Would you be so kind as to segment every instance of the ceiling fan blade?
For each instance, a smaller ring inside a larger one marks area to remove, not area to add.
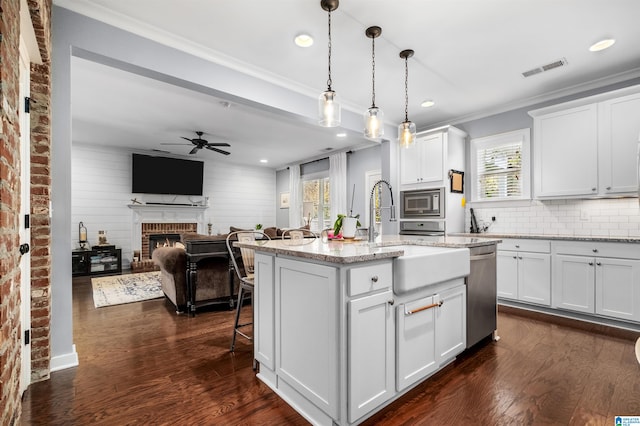
[[[160,145],[166,145],[183,146],[190,146],[189,144],[179,143],[160,143]]]
[[[181,137],[181,138],[186,140],[190,142],[195,144],[197,142],[194,142],[194,140],[184,137]]]
[[[197,146],[193,148],[189,153],[190,154],[195,154],[200,148],[201,147],[197,147]]]
[[[213,151],[217,152],[224,155],[229,155],[230,153],[226,151],[212,147],[212,146],[207,145],[206,148]]]
[[[230,147],[230,144],[226,143],[209,143],[206,145],[211,146],[223,146]]]

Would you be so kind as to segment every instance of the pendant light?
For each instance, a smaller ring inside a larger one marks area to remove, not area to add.
[[[332,90],[331,67],[331,49],[332,45],[331,40],[331,12],[337,9],[339,4],[339,0],[321,0],[321,5],[322,9],[328,12],[328,71],[327,90],[320,95],[319,100],[319,124],[324,127],[336,127],[340,125],[341,117],[341,108],[336,93]]]
[[[375,39],[380,36],[382,31],[379,26],[372,26],[366,29],[365,33],[367,37],[371,38],[372,42],[372,103],[370,108],[368,108],[364,115],[364,136],[371,139],[380,139],[384,134],[383,118],[384,114],[382,110],[375,105]]]
[[[416,128],[415,124],[408,120],[408,59],[414,55],[414,51],[410,49],[401,51],[399,55],[405,62],[405,121],[398,126],[398,140],[401,147],[407,148],[415,142],[416,132]]]

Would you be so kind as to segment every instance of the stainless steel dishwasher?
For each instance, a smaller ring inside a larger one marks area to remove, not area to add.
[[[467,349],[493,333],[497,328],[497,298],[496,275],[496,244],[470,248],[470,273],[467,279]]]

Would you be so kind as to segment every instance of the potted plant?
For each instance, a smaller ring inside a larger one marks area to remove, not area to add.
[[[359,214],[354,216],[349,216],[341,214],[338,214],[333,226],[334,234],[337,238],[343,237],[346,238],[354,238],[357,227],[361,226],[361,223],[359,221]]]

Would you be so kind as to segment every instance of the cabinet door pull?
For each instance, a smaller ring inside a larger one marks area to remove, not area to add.
[[[372,282],[377,283],[379,279],[378,276],[373,276],[371,279]]]
[[[431,309],[435,307],[439,307],[443,305],[444,301],[439,301],[439,302],[420,307],[412,310],[405,310],[405,315],[409,315],[420,312],[426,310]]]
[[[597,267],[598,266],[601,266],[601,262],[596,262]]]
[[[593,254],[594,253],[597,253],[599,251],[597,250],[599,249],[596,248],[592,249]]]
[[[392,306],[394,305],[395,301],[396,300],[392,299],[388,301],[388,304]]]
[[[517,259],[517,256],[513,256],[513,259]]]
[[[592,191],[596,191],[598,189],[596,187],[592,187]]]
[[[591,266],[593,266],[594,263],[593,262],[589,262],[587,263]]]
[[[520,248],[520,245],[515,245],[516,248]]]
[[[611,186],[607,186],[606,189],[607,190],[611,190],[612,187]]]

